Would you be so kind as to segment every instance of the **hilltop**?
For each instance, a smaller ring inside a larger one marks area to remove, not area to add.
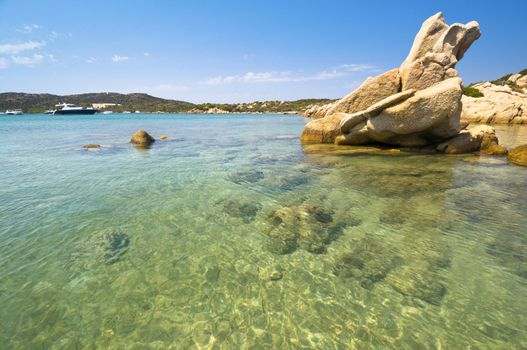
[[[91,93],[70,95],[34,94],[9,92],[7,93],[0,93],[0,111],[10,109],[21,109],[27,113],[41,113],[49,109],[54,109],[55,105],[63,102],[76,104],[87,107],[93,104],[101,104],[106,103],[115,105],[107,108],[117,112],[126,110],[133,111],[137,110],[151,112],[159,111],[175,113],[184,112],[196,106],[188,102],[164,99],[141,93],[122,94],[118,93]]]

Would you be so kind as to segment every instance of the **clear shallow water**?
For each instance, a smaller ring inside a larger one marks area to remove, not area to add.
[[[65,348],[165,349],[304,348],[337,349],[359,348],[410,349],[506,349],[527,347],[527,190],[527,169],[509,165],[503,158],[407,154],[338,148],[300,145],[298,138],[305,121],[295,116],[113,116],[65,117],[30,116],[1,117],[0,132],[3,142],[0,154],[0,349]],[[131,134],[142,127],[156,136],[167,135],[172,139],[158,142],[149,150],[138,150],[127,143]],[[498,129],[502,144],[527,143],[526,127]],[[102,143],[102,150],[83,150],[82,144]]]

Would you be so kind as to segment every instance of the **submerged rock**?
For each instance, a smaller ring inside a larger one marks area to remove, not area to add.
[[[288,191],[293,189],[299,186],[304,185],[308,183],[310,179],[307,175],[288,175],[290,176],[285,176],[277,178],[278,179],[273,179],[273,186],[275,186],[279,189],[283,191]]]
[[[495,257],[501,265],[505,266],[509,271],[526,280],[527,280],[527,234],[521,231],[511,230],[505,234],[503,233],[495,237],[492,243],[488,244],[486,249],[487,253]]]
[[[273,253],[284,254],[290,253],[298,248],[314,253],[323,253],[327,245],[338,236],[342,227],[333,223],[332,212],[324,208],[306,203],[291,207],[283,207],[275,210],[267,217],[272,227],[267,234],[271,240],[268,246]]]
[[[145,131],[144,130],[140,130],[138,131],[132,135],[130,142],[138,147],[148,147],[153,143],[155,142],[155,139],[149,134]]]
[[[88,149],[98,149],[102,146],[99,144],[86,144],[88,145],[84,145],[83,148]]]
[[[283,277],[283,271],[282,267],[278,264],[271,264],[273,265],[263,266],[259,266],[258,271],[259,269],[259,278],[264,281],[277,281],[282,279]]]
[[[334,274],[342,278],[352,278],[358,281],[361,286],[367,289],[371,289],[375,283],[379,282],[385,279],[389,272],[397,266],[400,262],[400,258],[391,251],[388,246],[375,237],[367,236],[358,242],[351,251],[340,256],[335,263]]]
[[[118,229],[106,229],[97,233],[88,239],[81,247],[81,253],[76,255],[86,260],[86,264],[89,266],[99,263],[112,264],[120,260],[129,249],[130,241],[129,236]]]
[[[237,184],[250,183],[255,183],[263,179],[265,174],[261,171],[243,171],[241,172],[234,173],[229,176],[230,181],[231,181]]]
[[[447,291],[445,286],[434,271],[430,270],[426,264],[417,265],[416,263],[412,265],[405,265],[398,268],[387,280],[387,281],[395,290],[404,295],[414,297],[436,306],[440,304]]]
[[[104,251],[104,259],[107,264],[113,263],[119,260],[128,250],[130,242],[129,236],[119,230],[105,230],[100,233],[96,238],[95,244]]]
[[[283,275],[283,273],[281,271],[275,270],[269,274],[269,280],[274,281],[276,281],[282,279]]]
[[[225,213],[232,217],[241,218],[245,222],[253,221],[261,207],[259,204],[243,199],[235,198],[219,201],[217,204],[221,205]]]
[[[508,160],[512,163],[514,164],[523,166],[527,166],[527,145],[521,145],[510,150],[508,156]]]
[[[450,260],[444,251],[436,248],[433,242],[419,237],[409,237],[402,251],[397,245],[383,239],[382,236],[368,235],[354,243],[350,251],[338,256],[333,269],[334,274],[345,280],[353,280],[365,289],[373,289],[377,283],[385,283],[401,294],[419,299],[433,305],[439,305],[447,291],[441,275],[442,271],[450,266]]]
[[[266,245],[266,249],[270,252],[274,254],[283,255],[289,254],[294,252],[298,247],[297,243],[295,239],[287,239],[287,237],[270,237]]]

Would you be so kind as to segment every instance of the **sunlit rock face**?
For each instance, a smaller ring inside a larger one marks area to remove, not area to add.
[[[512,89],[510,85],[496,85],[491,82],[483,82],[472,85],[472,87],[480,91],[483,96],[477,97],[463,96],[462,100],[463,104],[462,121],[470,123],[507,124],[527,124],[527,75],[514,74],[507,80],[515,84],[516,89]]]
[[[409,54],[401,66],[369,79],[353,92],[336,102],[310,110],[309,114],[321,118],[308,123],[304,129],[300,139],[305,143],[334,143],[338,145],[360,145],[379,143],[398,146],[419,147],[437,144],[458,136],[461,129],[460,119],[462,108],[462,81],[459,77],[455,67],[475,40],[480,37],[479,24],[474,21],[464,24],[455,23],[448,26],[441,11],[425,21],[416,36]]]

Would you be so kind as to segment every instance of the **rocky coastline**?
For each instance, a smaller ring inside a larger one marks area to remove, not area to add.
[[[523,71],[519,73],[510,75],[507,79],[502,78],[493,82],[489,81],[474,84],[470,86],[476,93],[472,96],[463,95],[462,100],[463,106],[461,120],[470,123],[501,124],[527,124],[527,71]]]
[[[399,148],[430,149],[443,153],[454,154],[478,152],[495,155],[507,154],[507,149],[499,144],[494,128],[488,125],[469,125],[473,123],[527,123],[525,100],[527,78],[523,73],[505,77],[511,80],[501,86],[489,82],[476,84],[472,88],[481,90],[481,97],[464,96],[465,89],[455,67],[470,47],[481,35],[479,24],[475,20],[465,24],[454,23],[448,26],[441,11],[426,20],[417,34],[407,58],[400,66],[367,80],[357,89],[341,99],[321,106],[313,106],[305,111],[304,116],[314,119],[305,126],[300,139],[305,144],[313,143],[358,146],[378,144]]]

